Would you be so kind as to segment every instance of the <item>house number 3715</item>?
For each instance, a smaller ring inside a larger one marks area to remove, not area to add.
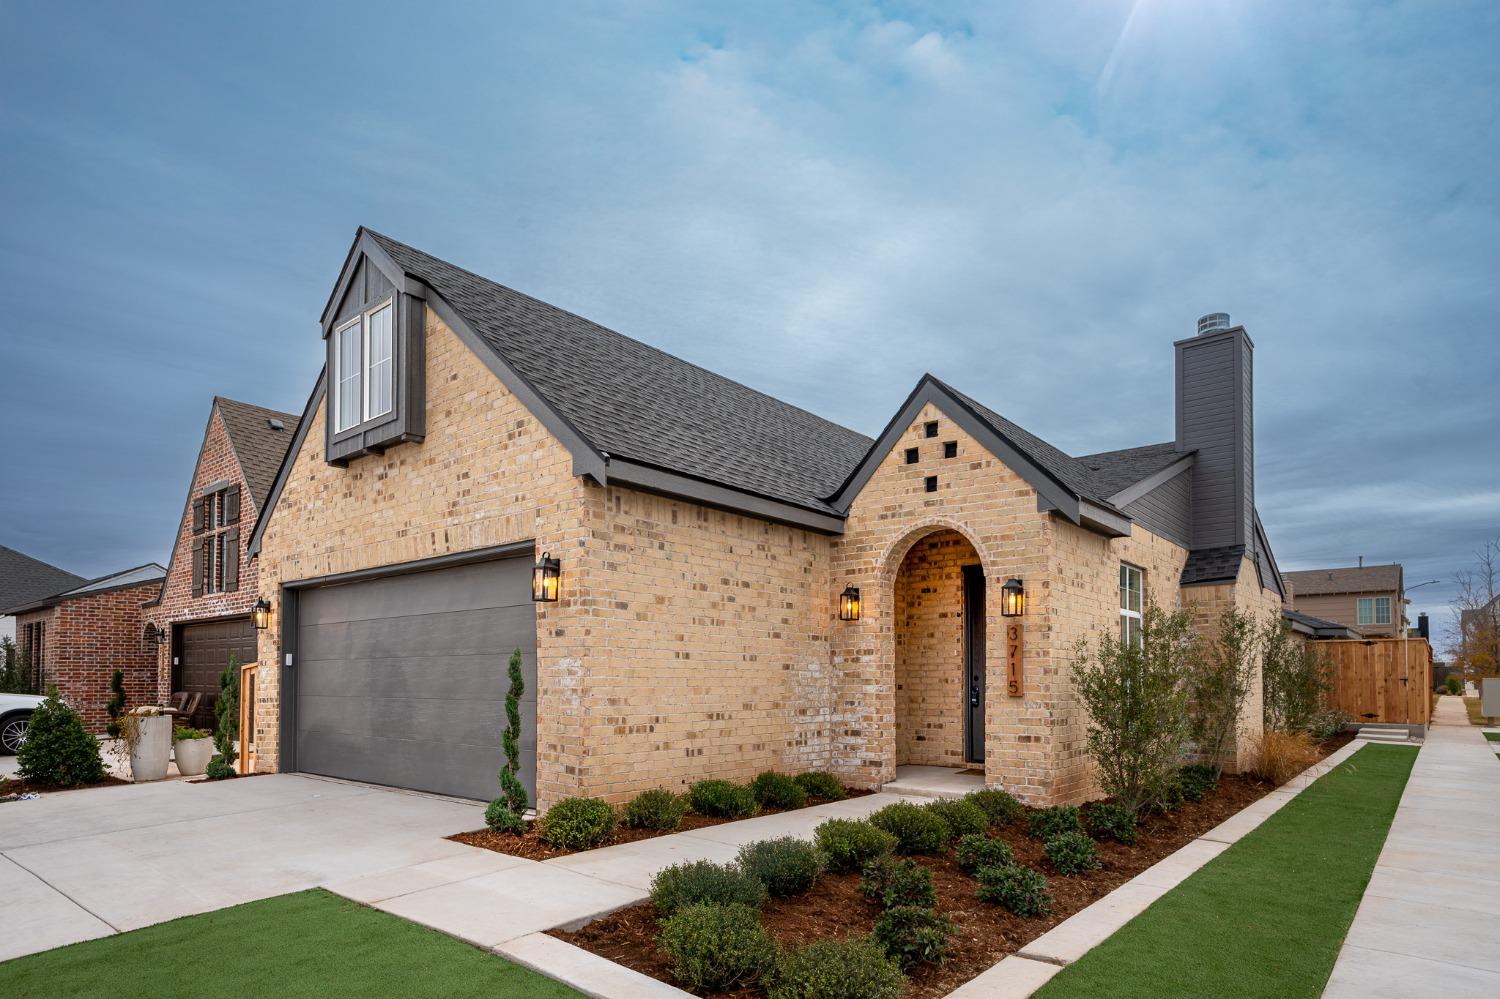
[[[1024,693],[1023,660],[1023,629],[1020,623],[1008,623],[1005,628],[1007,682],[1008,694],[1012,697],[1021,697]]]

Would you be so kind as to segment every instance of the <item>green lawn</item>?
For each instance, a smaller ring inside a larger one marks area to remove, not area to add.
[[[1486,732],[1481,734],[1483,734],[1487,740],[1494,742],[1500,742],[1500,732]]]
[[[1416,747],[1367,745],[1080,960],[1066,968],[1036,995],[1041,999],[1072,997],[1155,997],[1177,995],[1228,997],[1316,997],[1321,994],[1381,849],[1417,753]]]
[[[381,997],[537,997],[547,999],[580,995],[565,986],[454,939],[316,889],[177,920],[0,963],[0,997],[105,997],[120,999],[275,996],[284,999],[342,996]]]

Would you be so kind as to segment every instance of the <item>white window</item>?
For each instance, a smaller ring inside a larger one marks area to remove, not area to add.
[[[1122,644],[1139,647],[1142,643],[1143,587],[1143,569],[1122,562],[1120,569],[1120,640]]]
[[[1375,598],[1359,598],[1357,604],[1357,625],[1387,625],[1391,623],[1391,597],[1377,597]]]
[[[335,432],[342,432],[371,419],[389,414],[393,408],[394,386],[393,333],[393,304],[388,300],[335,332]]]

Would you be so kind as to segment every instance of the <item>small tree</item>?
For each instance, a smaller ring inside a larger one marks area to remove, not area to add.
[[[10,636],[0,637],[0,693],[33,693],[33,685],[30,650],[21,651]]]
[[[1294,633],[1278,612],[1273,611],[1261,627],[1260,651],[1264,686],[1263,716],[1266,730],[1292,732],[1308,731],[1322,710],[1324,699],[1332,689],[1331,664],[1315,642],[1306,641]]]
[[[34,710],[30,718],[27,736],[18,753],[18,773],[22,779],[44,785],[70,787],[100,782],[106,776],[97,739],[88,733],[79,714],[60,698],[56,686],[48,688],[46,700]]]
[[[1188,677],[1194,644],[1190,634],[1191,618],[1185,611],[1169,613],[1152,604],[1144,613],[1139,643],[1123,643],[1107,634],[1091,654],[1086,641],[1079,644],[1074,665],[1074,684],[1090,715],[1086,742],[1098,767],[1101,787],[1120,804],[1134,812],[1162,800],[1173,784],[1189,738]]]
[[[1200,753],[1217,776],[1237,737],[1240,718],[1260,667],[1259,652],[1261,638],[1256,621],[1249,615],[1230,607],[1220,615],[1216,634],[1209,640],[1199,642],[1197,655],[1190,660],[1188,674],[1191,737]]]
[[[228,667],[220,676],[220,693],[215,705],[217,724],[214,739],[216,749],[225,766],[232,769],[237,757],[236,742],[239,737],[239,695],[240,689],[239,666],[236,655],[231,653]]]
[[[499,774],[503,799],[514,814],[521,815],[529,805],[528,793],[519,777],[520,700],[525,689],[522,671],[522,652],[517,647],[510,657],[508,665],[509,686],[505,703],[507,725],[502,736],[502,745],[506,761]]]
[[[108,717],[106,728],[110,737],[118,739],[121,735],[120,718],[126,703],[126,695],[124,687],[124,675],[122,670],[116,669],[112,675],[110,685],[112,695],[106,706]]]

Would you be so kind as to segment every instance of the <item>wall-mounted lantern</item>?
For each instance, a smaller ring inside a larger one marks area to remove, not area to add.
[[[144,640],[147,645],[154,647],[158,645],[162,637],[162,633],[154,623],[146,623],[144,631]]]
[[[1023,585],[1020,579],[1012,577],[1005,582],[1001,589],[1001,610],[1002,616],[1009,617],[1021,616],[1024,612],[1025,606],[1025,597]]]
[[[861,606],[860,589],[849,585],[841,594],[839,600],[839,618],[843,621],[858,621],[861,616]]]
[[[559,599],[560,585],[560,560],[550,557],[550,553],[544,552],[533,568],[532,583],[532,599],[536,602],[555,602]]]
[[[269,627],[271,610],[271,603],[262,596],[252,607],[252,618],[254,626],[257,630],[265,630]]]

